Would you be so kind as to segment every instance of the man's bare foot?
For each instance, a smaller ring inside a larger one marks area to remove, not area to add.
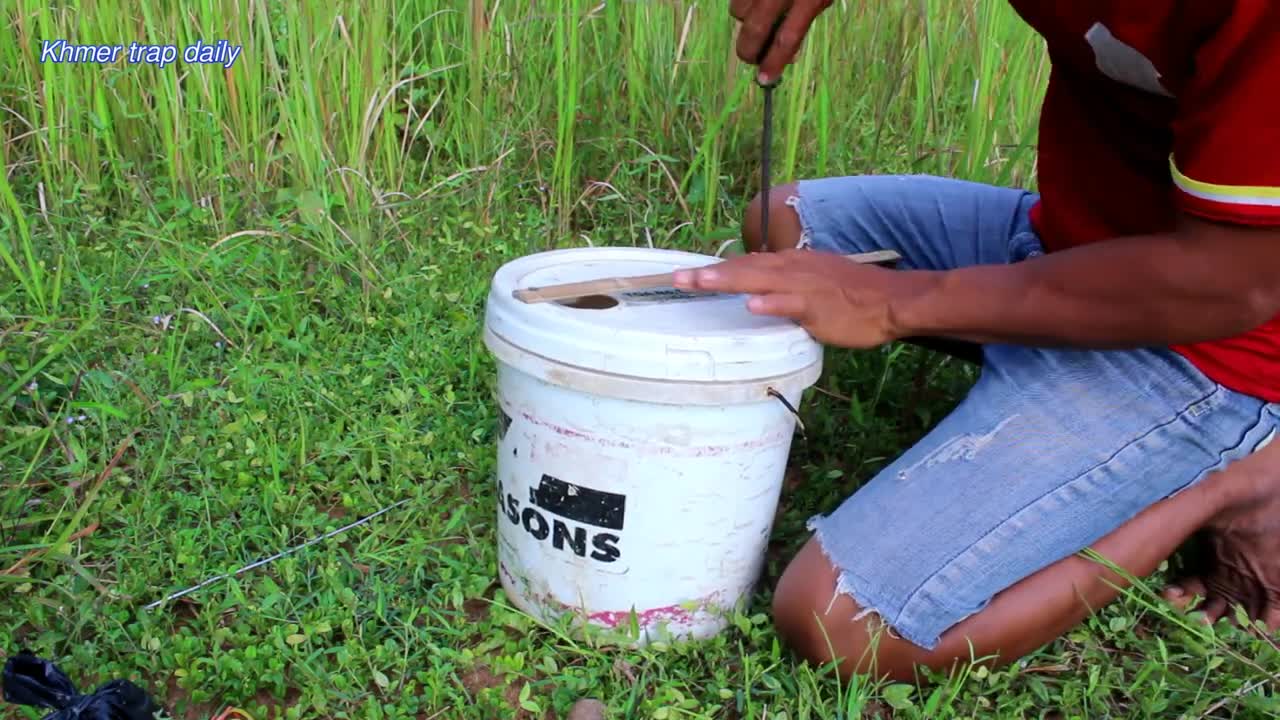
[[[1203,611],[1207,622],[1216,622],[1224,616],[1232,617],[1237,606],[1242,607],[1252,621],[1262,620],[1271,631],[1280,630],[1280,442],[1276,442],[1236,463],[1209,481],[1220,484],[1230,502],[1201,532],[1206,545],[1204,558],[1192,574],[1173,583],[1165,590],[1164,597],[1176,606],[1186,608],[1196,597],[1205,600],[1197,609]]]

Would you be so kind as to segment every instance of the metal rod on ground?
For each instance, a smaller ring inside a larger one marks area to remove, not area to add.
[[[245,566],[231,573],[227,573],[206,579],[200,583],[169,595],[161,599],[144,606],[144,610],[150,610],[170,601],[178,599],[203,588],[229,578],[234,577],[292,554],[300,550],[364,524],[408,502],[407,498],[347,525],[311,539],[306,542]]]

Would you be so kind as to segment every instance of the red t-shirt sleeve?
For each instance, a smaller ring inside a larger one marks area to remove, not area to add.
[[[1178,205],[1184,212],[1217,221],[1262,226],[1280,226],[1280,3],[1269,0],[1217,0],[1234,5],[1227,20],[1207,40],[1195,57],[1195,70],[1178,99],[1179,110],[1173,125],[1174,145],[1172,171]]]

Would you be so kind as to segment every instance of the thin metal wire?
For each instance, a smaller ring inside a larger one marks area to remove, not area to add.
[[[767,392],[768,395],[778,400],[794,417],[802,438],[807,438],[805,426],[798,411],[780,392],[773,388],[769,388]]]
[[[362,525],[408,502],[407,498],[347,525],[311,539],[306,542],[245,566],[231,573],[225,573],[205,580],[200,583],[169,595],[161,599],[144,606],[143,610],[149,611],[163,604],[185,596],[198,590],[231,577],[234,577],[292,554],[300,550]]]

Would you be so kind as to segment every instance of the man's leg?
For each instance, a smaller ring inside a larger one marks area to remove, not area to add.
[[[836,593],[839,573],[823,555],[817,541],[811,539],[788,567],[777,587],[773,611],[779,632],[798,653],[812,662],[825,665],[837,660],[843,677],[857,671],[899,680],[914,680],[917,665],[948,672],[954,665],[976,661],[995,666],[1006,665],[1056,639],[1097,610],[1113,601],[1127,582],[1104,565],[1077,555],[1058,561],[997,594],[988,606],[945,632],[937,646],[929,651],[881,630],[877,621],[862,617],[863,609],[847,595]],[[1254,497],[1280,499],[1280,444],[1242,461],[1173,497],[1159,502],[1092,546],[1096,552],[1132,576],[1140,578],[1152,572],[1195,531],[1216,519],[1249,507]],[[1273,607],[1268,620],[1273,628],[1280,626],[1279,608]]]
[[[982,378],[954,413],[829,515],[811,521],[816,534],[786,570],[776,590],[774,609],[778,630],[805,658],[822,663],[839,658],[843,672],[863,671],[907,679],[917,663],[936,668],[993,655],[1006,664],[1054,639],[1115,597],[1121,579],[1102,565],[1075,554],[1089,547],[1134,577],[1149,574],[1197,529],[1254,508],[1262,499],[1280,497],[1280,450],[1250,454],[1280,422],[1273,407],[1214,385],[1177,355],[1161,351],[1122,353],[1062,352],[989,346]]]
[[[762,237],[762,216],[763,196],[759,194],[755,195],[748,205],[742,225],[743,242],[749,252],[779,252],[797,247],[800,243],[803,231],[799,217],[787,203],[788,199],[797,195],[797,185],[793,183],[771,188],[770,196],[770,230],[768,238]]]
[[[903,256],[902,268],[942,270],[981,264],[1006,264],[1044,253],[1027,215],[1038,196],[1025,191],[933,176],[852,176],[810,180],[772,187],[770,198],[770,238],[762,238],[760,225],[762,197],[758,194],[748,205],[742,227],[744,243],[748,251],[781,250],[803,247],[846,254],[892,248]]]
[[[1250,461],[1166,500],[1161,499],[1243,455],[1275,421],[1275,409],[1217,387],[1172,353],[1053,352],[999,347],[987,350],[992,362],[968,399],[923,441],[827,518],[814,521],[818,533],[783,576],[775,601],[779,630],[809,659],[845,658],[844,671],[872,666],[895,677],[908,676],[914,663],[943,667],[958,659],[994,654],[1007,663],[1054,638],[1115,596],[1119,578],[1074,553],[1089,545],[1133,575],[1146,575],[1196,529],[1239,511],[1231,500],[1249,495],[1238,488],[1268,486],[1259,468],[1280,469],[1280,457]],[[770,238],[759,237],[759,197],[745,216],[744,237],[750,250],[804,248],[846,253],[891,248],[904,255],[903,266],[935,269],[1020,261],[1041,252],[1024,214],[1035,197],[1016,191],[926,177],[831,178],[775,190]],[[868,620],[873,614],[904,635],[877,635]]]

